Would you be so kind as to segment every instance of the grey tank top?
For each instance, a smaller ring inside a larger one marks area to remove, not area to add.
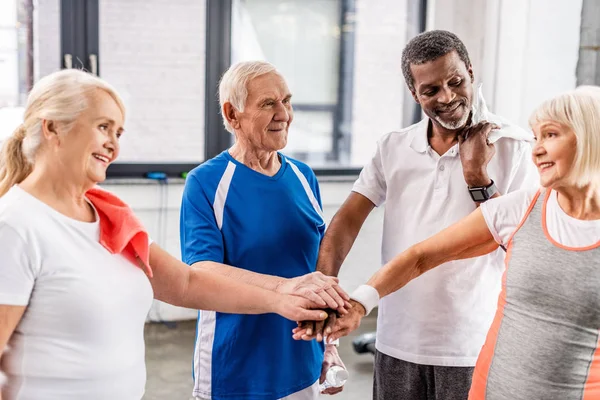
[[[600,323],[600,242],[595,245],[579,249],[567,248],[553,241],[547,232],[544,216],[548,193],[537,196],[528,215],[509,243],[505,275],[498,310],[476,368],[470,399],[503,400],[532,400],[539,399],[578,400],[600,399],[600,354],[597,354]]]

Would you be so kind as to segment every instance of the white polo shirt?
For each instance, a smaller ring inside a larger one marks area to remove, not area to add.
[[[396,292],[383,298],[379,304],[376,348],[381,352],[398,359],[418,364],[448,366],[474,366],[495,313],[503,269],[504,252],[500,249],[483,257],[446,263],[424,274]],[[430,237],[466,216],[477,208],[470,196],[464,178],[457,144],[440,157],[429,145],[427,135],[429,119],[425,119],[400,131],[386,134],[378,141],[376,153],[370,163],[364,167],[352,190],[361,194],[378,206],[387,203],[385,208],[382,247],[382,263],[384,264],[409,247]],[[531,146],[525,141],[503,138],[495,143],[496,153],[487,168],[490,178],[494,180],[501,194],[539,185],[539,176],[531,158]],[[497,116],[489,115],[489,121],[499,120]]]

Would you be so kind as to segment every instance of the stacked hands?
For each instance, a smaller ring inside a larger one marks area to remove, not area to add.
[[[334,310],[341,314],[347,314],[351,306],[348,295],[339,285],[339,279],[335,277],[327,276],[318,271],[298,277],[289,279],[285,279],[277,286],[276,291],[286,297],[279,305],[281,309],[280,314],[288,319],[296,321],[303,321],[310,320],[325,321],[328,317],[327,310]]]
[[[298,326],[292,332],[294,340],[310,340],[325,341],[329,344],[340,338],[349,334],[360,326],[361,319],[365,316],[366,311],[363,305],[351,299],[347,306],[343,309],[327,309],[327,318],[323,320],[304,321],[298,322]]]

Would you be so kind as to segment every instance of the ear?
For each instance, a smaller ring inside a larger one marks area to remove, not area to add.
[[[474,83],[474,76],[473,71],[471,63],[468,67],[468,72],[471,79],[471,83]]]
[[[238,129],[240,127],[240,123],[238,117],[238,112],[232,104],[228,102],[226,102],[223,106],[222,112],[226,119],[229,123],[234,129]]]
[[[49,120],[44,119],[43,121],[42,119],[42,133],[43,137],[47,140],[53,140],[58,139],[59,136],[57,128],[57,124],[55,121]]]
[[[413,98],[416,103],[420,105],[420,103],[417,95],[415,90],[413,89],[410,90],[410,91]]]

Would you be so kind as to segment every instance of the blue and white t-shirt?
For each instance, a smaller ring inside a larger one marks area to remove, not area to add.
[[[276,175],[270,177],[257,172],[240,163],[226,151],[196,168],[188,174],[182,201],[180,227],[182,258],[189,265],[202,261],[213,261],[264,274],[275,275],[290,278],[315,271],[320,242],[325,230],[318,182],[313,172],[307,165],[279,154],[282,165]],[[216,399],[236,399],[261,400],[282,398],[312,385],[319,378],[323,357],[323,346],[315,341],[294,341],[291,334],[295,323],[275,314],[255,315],[230,314],[201,311],[199,315],[193,364],[194,396]]]

